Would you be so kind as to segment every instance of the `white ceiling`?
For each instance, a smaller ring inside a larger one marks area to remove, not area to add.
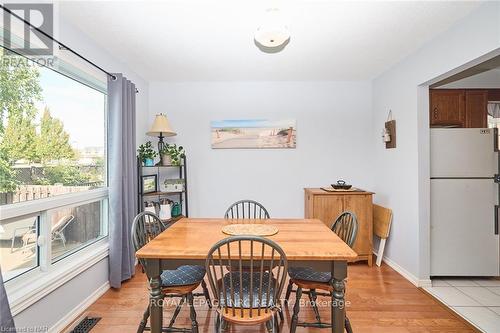
[[[375,77],[471,12],[481,2],[420,1],[388,2],[384,1],[354,2],[290,0],[281,2],[256,0],[179,0],[175,1],[79,2],[60,2],[59,13],[113,55],[122,59],[135,71],[149,81],[274,80],[363,80]],[[291,41],[282,52],[274,54],[263,53],[254,45],[253,34],[263,18],[265,10],[271,7],[279,7],[291,32]]]

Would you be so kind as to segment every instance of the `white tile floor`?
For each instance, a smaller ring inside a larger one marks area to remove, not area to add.
[[[432,281],[432,286],[424,289],[431,294],[479,329],[483,332],[490,333],[500,333],[500,279],[476,278],[434,278]]]

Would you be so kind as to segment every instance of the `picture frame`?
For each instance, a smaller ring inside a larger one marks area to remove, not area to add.
[[[234,119],[230,120],[217,120],[211,121],[211,145],[212,149],[296,149],[296,144],[297,128],[295,119],[283,119],[279,120],[259,119]]]
[[[152,193],[157,192],[158,187],[157,180],[157,175],[144,175],[142,176],[141,177],[141,190],[143,194]]]

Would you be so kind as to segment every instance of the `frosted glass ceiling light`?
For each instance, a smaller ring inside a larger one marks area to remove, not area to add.
[[[282,50],[288,43],[290,39],[290,33],[286,25],[284,25],[281,21],[279,10],[275,8],[266,10],[266,17],[265,21],[257,30],[255,34],[254,39],[256,44],[262,51],[270,53],[278,52]]]
[[[286,27],[269,27],[265,26],[257,29],[255,36],[255,40],[260,44],[265,47],[277,47],[282,45],[290,39],[290,34]]]

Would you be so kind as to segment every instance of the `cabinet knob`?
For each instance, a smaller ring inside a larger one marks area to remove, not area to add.
[[[433,115],[434,119],[437,119],[438,117],[438,109],[437,107],[433,109]]]

